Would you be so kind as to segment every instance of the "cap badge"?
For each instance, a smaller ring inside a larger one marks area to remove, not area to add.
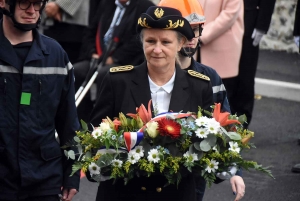
[[[164,12],[162,8],[156,8],[155,12],[154,10],[154,14],[157,18],[161,18],[163,16]]]

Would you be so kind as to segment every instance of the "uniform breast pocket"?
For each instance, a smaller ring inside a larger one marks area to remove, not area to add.
[[[55,116],[58,108],[61,97],[61,93],[63,85],[61,85],[59,81],[58,76],[54,75],[48,76],[50,75],[46,76],[41,76],[37,81],[38,85],[37,102],[37,116],[39,120],[39,126],[43,128],[52,127],[54,123]]]

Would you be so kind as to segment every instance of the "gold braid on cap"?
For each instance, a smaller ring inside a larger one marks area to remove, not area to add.
[[[152,28],[146,23],[146,19],[145,17],[142,21],[141,16],[138,20],[138,24],[143,27],[150,28]]]
[[[182,20],[176,20],[178,21],[173,23],[172,20],[167,20],[169,21],[169,25],[166,25],[166,28],[163,29],[176,29],[178,26],[183,27],[184,25],[184,21]]]

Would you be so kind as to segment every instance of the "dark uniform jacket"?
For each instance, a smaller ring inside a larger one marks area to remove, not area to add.
[[[70,141],[80,127],[77,117],[74,96],[74,83],[73,68],[68,59],[66,54],[56,41],[40,34],[34,29],[34,40],[28,54],[24,64],[18,58],[12,46],[3,34],[2,21],[0,21],[0,200],[10,200],[23,199],[28,196],[54,195],[61,193],[61,187],[70,188],[79,188],[79,173],[70,178],[72,164],[70,160],[67,161],[60,147]],[[60,137],[60,145],[55,138],[55,129]],[[19,69],[23,66],[23,70]]]
[[[293,33],[294,36],[300,36],[300,1],[298,0],[297,3],[295,14],[294,30]]]
[[[211,79],[210,80],[213,90],[213,102],[216,103],[221,103],[222,107],[222,111],[224,112],[226,111],[230,113],[231,112],[230,109],[229,103],[226,94],[226,89],[222,81],[222,80],[215,70],[213,68],[209,67],[197,62],[192,58],[191,66],[188,68],[192,68],[191,69],[207,76]]]
[[[151,1],[147,0],[130,0],[130,4],[126,8],[126,10],[119,25],[115,28],[113,34],[113,38],[118,38],[118,42],[114,46],[114,50],[111,55],[115,63],[122,65],[137,65],[142,63],[144,59],[144,55],[142,49],[141,43],[138,35],[136,31],[136,27],[137,21],[140,15],[145,12],[149,7],[154,5]],[[92,54],[96,52],[101,56],[106,49],[103,40],[104,36],[109,28],[113,19],[116,8],[115,1],[113,0],[103,0],[98,4],[98,8],[96,16],[94,16],[94,20],[87,30],[84,48],[87,54],[81,59],[89,59]]]
[[[267,32],[269,28],[273,11],[275,2],[275,0],[244,0],[244,11],[245,31],[244,35],[249,35],[251,36],[254,29],[255,28],[262,31]]]
[[[147,65],[144,63],[127,72],[109,73],[104,78],[96,104],[91,116],[91,123],[96,126],[107,116],[111,118],[118,116],[119,112],[128,113],[135,113],[137,107],[142,104],[147,105],[151,97],[150,88],[148,78]],[[125,187],[121,179],[113,185],[111,180],[106,181],[101,183],[98,190],[97,200],[102,201],[119,200],[123,199],[128,200],[152,200],[161,201],[165,200],[188,201],[196,200],[195,183],[194,176],[190,175],[182,180],[177,191],[176,186],[172,185],[163,188],[160,193],[156,192],[156,187],[163,187],[167,181],[161,176],[146,178],[136,178],[131,181]],[[198,106],[210,111],[209,107],[213,104],[212,97],[212,88],[210,82],[190,75],[185,71],[176,66],[176,74],[169,109],[175,112],[184,111],[182,112],[193,111],[197,112]],[[146,191],[141,190],[141,187],[146,187]]]

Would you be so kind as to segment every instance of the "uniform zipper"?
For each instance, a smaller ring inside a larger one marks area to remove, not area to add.
[[[7,82],[6,78],[4,78],[4,96],[6,93],[6,88]]]
[[[42,83],[40,79],[39,81],[39,93],[41,96],[42,87]]]

